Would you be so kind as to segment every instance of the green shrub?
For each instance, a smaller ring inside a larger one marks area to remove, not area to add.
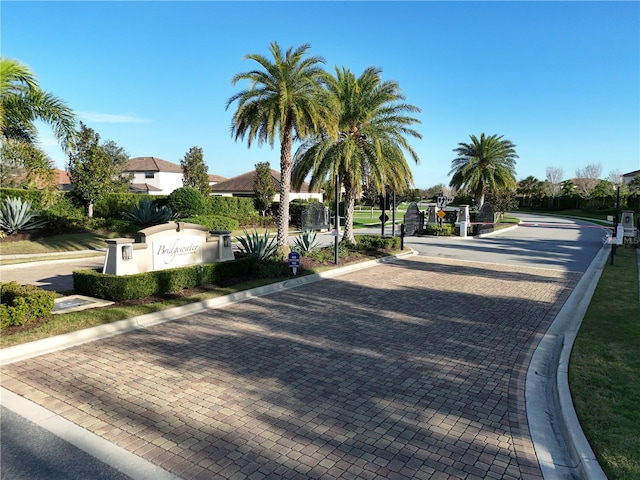
[[[207,285],[217,283],[223,281],[242,278],[247,276],[253,273],[256,262],[255,258],[248,256],[245,256],[229,261],[203,265],[202,274],[202,284]]]
[[[53,220],[64,217],[80,217],[84,216],[84,209],[81,205],[77,205],[74,201],[73,197],[66,194],[58,196],[55,202],[48,207],[44,212],[47,217]]]
[[[40,214],[40,212],[32,208],[32,203],[28,200],[24,201],[17,197],[7,197],[0,205],[0,229],[9,235],[22,231],[38,229],[49,223],[46,218],[37,218]]]
[[[101,197],[94,205],[94,215],[106,218],[122,218],[121,212],[130,210],[134,206],[144,199],[153,200],[157,202],[159,200],[158,196],[153,196],[144,194],[124,193],[111,193]]]
[[[453,234],[454,229],[453,225],[446,223],[441,224],[443,225],[428,225],[425,232],[429,235],[442,236],[448,236]]]
[[[140,227],[131,221],[127,220],[123,220],[114,218],[107,218],[105,222],[105,227],[107,231],[112,232],[116,232],[123,236],[128,236],[133,235],[139,231]]]
[[[49,316],[53,310],[55,297],[55,292],[46,291],[33,285],[20,285],[16,282],[11,282],[7,283],[0,283],[0,330],[12,326],[20,326],[37,319]]]
[[[137,300],[156,295],[177,292],[183,289],[207,285],[218,282],[246,276],[255,273],[256,260],[252,257],[248,256],[233,260],[211,264],[189,266],[130,275],[119,275],[103,274],[98,270],[78,270],[73,272],[74,290],[79,294],[115,301]]]
[[[276,253],[277,249],[276,238],[270,238],[269,234],[266,230],[262,236],[254,229],[250,234],[244,229],[244,237],[235,237],[241,243],[240,251],[255,258],[260,262],[266,261]]]
[[[160,207],[155,201],[148,198],[142,198],[138,204],[135,204],[128,209],[122,212],[123,217],[142,227],[147,227],[166,223],[175,218],[174,212],[167,206]]]
[[[43,191],[35,189],[2,188],[0,190],[0,201],[4,201],[6,199],[11,197],[20,199],[24,202],[28,201],[32,203],[32,208],[37,209],[42,209],[43,207],[42,200],[43,202]]]
[[[238,220],[239,222],[244,223],[244,219],[249,219],[258,217],[258,213],[255,209],[251,198],[241,197],[208,196],[205,200],[207,215],[217,215]]]
[[[193,187],[182,187],[173,191],[168,198],[168,205],[177,216],[182,219],[183,218],[201,215],[205,213],[205,199],[200,191]]]
[[[357,244],[357,250],[362,251],[390,250],[395,249],[400,249],[401,237],[364,234],[356,236]]]
[[[190,288],[200,285],[201,269],[199,265],[128,275],[119,275],[103,274],[96,270],[79,270],[73,272],[74,290],[79,294],[117,301],[140,299],[155,295],[180,291],[185,288]]]
[[[202,215],[197,217],[190,217],[184,218],[181,220],[187,223],[192,223],[208,227],[212,231],[218,230],[231,231],[236,230],[240,227],[238,221],[234,219],[217,215]]]
[[[295,238],[294,243],[293,249],[299,253],[305,254],[314,250],[320,247],[320,243],[317,239],[317,235],[315,231],[311,230],[305,230],[301,235]]]

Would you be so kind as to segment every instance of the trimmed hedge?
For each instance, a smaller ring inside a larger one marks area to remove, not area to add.
[[[402,238],[394,236],[385,236],[366,234],[356,235],[357,247],[358,250],[373,251],[380,250],[400,249],[401,239]]]
[[[33,285],[20,285],[14,281],[7,283],[0,283],[0,330],[12,326],[19,326],[24,325],[36,319],[48,317],[53,310],[54,302],[56,296],[55,292],[46,291]]]
[[[6,188],[0,188],[0,201],[4,201],[6,198],[13,197],[21,199],[23,202],[30,201],[34,210],[42,210],[43,191],[35,189],[28,189]]]
[[[128,275],[121,275],[103,274],[95,270],[81,270],[73,272],[74,290],[79,294],[115,301],[135,300],[162,294],[176,292],[186,288],[192,288],[206,285],[228,279],[242,277],[252,272],[255,261],[249,257],[230,261],[203,265],[205,266],[195,265],[171,269]]]
[[[184,223],[192,223],[205,226],[212,230],[226,230],[231,231],[239,229],[239,224],[238,220],[218,215],[200,215],[200,216],[181,219]]]
[[[442,236],[448,236],[453,234],[455,226],[448,223],[444,223],[441,225],[428,225],[425,232],[429,235]]]

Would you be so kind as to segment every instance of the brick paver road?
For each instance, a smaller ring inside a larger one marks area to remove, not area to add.
[[[527,366],[535,346],[578,280],[579,273],[413,257],[166,323],[147,330],[124,334],[3,367],[1,385],[185,479],[290,478],[391,479],[395,478],[542,479],[528,431],[524,401],[524,384]]]

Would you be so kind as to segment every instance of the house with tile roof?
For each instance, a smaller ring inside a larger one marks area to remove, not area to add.
[[[176,189],[183,187],[183,173],[181,165],[170,162],[154,157],[135,157],[128,161],[125,171],[133,174],[130,190],[135,193],[140,193],[154,195],[168,195]]]
[[[221,196],[250,197],[254,197],[254,182],[256,174],[255,170],[251,171],[218,183],[212,186],[212,194]],[[323,197],[323,192],[319,191],[310,191],[308,182],[304,182],[299,191],[290,191],[290,200],[303,199],[307,200],[316,199],[322,203]],[[274,189],[277,193],[274,197],[273,201],[278,202],[280,198],[279,194],[281,182],[281,177],[280,172],[270,169]]]

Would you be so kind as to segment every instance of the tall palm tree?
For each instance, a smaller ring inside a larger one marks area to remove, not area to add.
[[[346,68],[336,68],[336,75],[327,80],[327,89],[335,104],[340,106],[337,139],[325,134],[312,137],[299,148],[294,157],[293,178],[294,186],[300,185],[307,175],[311,172],[310,187],[320,186],[329,178],[334,189],[336,176],[341,180],[345,196],[345,229],[343,239],[355,243],[353,228],[353,216],[356,197],[362,192],[363,185],[370,180],[379,191],[384,191],[386,184],[394,191],[404,191],[413,184],[413,177],[405,156],[406,151],[415,162],[419,162],[418,155],[409,144],[406,137],[423,138],[411,125],[421,122],[408,114],[420,112],[420,108],[402,102],[406,99],[396,81],[381,81],[379,68],[369,67],[358,78]]]
[[[323,81],[327,75],[320,65],[324,63],[324,58],[316,56],[306,56],[311,45],[304,44],[294,49],[290,47],[284,53],[277,43],[273,42],[269,46],[273,61],[259,54],[249,54],[244,58],[257,62],[261,68],[235,75],[232,80],[232,85],[244,80],[250,81],[250,87],[234,95],[227,101],[226,109],[237,100],[237,109],[233,115],[232,134],[236,140],[247,138],[249,148],[255,139],[260,144],[267,142],[272,148],[277,138],[280,143],[280,161],[281,179],[277,242],[280,249],[288,252],[289,198],[291,183],[292,153],[294,139],[303,139],[311,134],[322,130],[330,133],[335,131],[332,109],[323,100]]]
[[[515,171],[515,159],[519,158],[515,150],[515,145],[509,140],[502,140],[503,136],[494,135],[488,136],[482,133],[479,140],[475,135],[470,135],[471,143],[459,143],[457,148],[453,150],[458,155],[452,162],[452,167],[449,173],[453,175],[449,186],[461,189],[465,189],[471,193],[480,207],[484,204],[485,189],[497,190],[501,188],[515,188],[516,184]]]
[[[67,153],[72,145],[75,137],[75,117],[71,109],[60,99],[52,94],[42,90],[34,74],[28,67],[13,59],[0,58],[0,136],[4,139],[18,140],[33,145],[37,144],[37,130],[34,122],[39,119],[51,127],[63,150]]]

